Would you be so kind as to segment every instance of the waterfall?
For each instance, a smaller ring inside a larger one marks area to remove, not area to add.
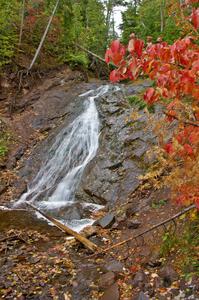
[[[98,148],[99,138],[99,128],[100,124],[97,109],[95,103],[95,99],[103,95],[108,92],[110,86],[106,85],[95,90],[91,90],[79,96],[80,97],[85,98],[84,104],[85,108],[82,114],[79,115],[70,125],[60,131],[53,144],[49,149],[48,153],[46,153],[46,158],[36,176],[28,186],[27,192],[23,194],[16,204],[19,204],[25,201],[34,202],[35,205],[43,209],[52,210],[57,210],[70,205],[75,202],[75,192],[81,180],[85,168],[88,164],[95,156]],[[80,225],[91,224],[93,220],[85,219],[83,220],[75,220],[71,226],[74,227]]]

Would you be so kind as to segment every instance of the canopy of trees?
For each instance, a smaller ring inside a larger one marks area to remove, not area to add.
[[[56,3],[58,3],[51,25],[39,56],[36,63],[49,64],[53,64],[66,62],[70,63],[87,65],[88,60],[86,54],[79,49],[76,45],[80,45],[94,52],[99,55],[103,56],[109,41],[116,37],[113,18],[113,10],[115,6],[123,4],[125,1],[113,0],[104,1],[96,0],[9,0],[0,0],[0,68],[14,61],[18,66],[27,67],[33,57],[45,30]]]

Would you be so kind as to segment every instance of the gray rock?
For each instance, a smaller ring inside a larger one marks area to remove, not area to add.
[[[141,291],[137,296],[132,299],[134,300],[150,300],[150,298]]]
[[[105,290],[105,291],[103,295],[100,299],[101,300],[119,300],[120,298],[119,288],[117,283],[113,284],[112,286]]]
[[[123,267],[124,267],[122,263],[116,260],[113,260],[111,261],[105,265],[102,269],[106,271],[104,272],[110,272],[119,273],[123,272]]]
[[[128,220],[127,223],[127,227],[130,229],[138,229],[136,228],[140,227],[141,224],[142,223],[137,220]]]
[[[134,278],[132,284],[134,287],[141,286],[140,283],[142,284],[143,283],[146,281],[146,277],[145,273],[141,270],[136,273]]]
[[[134,206],[132,204],[130,205],[129,206],[126,210],[126,214],[127,218],[131,217],[131,216],[135,215],[136,211],[137,213],[138,208]]]
[[[172,283],[173,282],[177,280],[178,280],[179,276],[176,271],[175,271],[171,265],[167,265],[161,269],[159,273],[159,275],[163,280],[163,284],[165,287],[169,287]]]
[[[112,272],[108,272],[108,273],[101,275],[99,282],[99,287],[105,289],[103,288],[107,288],[113,284],[114,284],[115,280],[115,274]]]
[[[110,228],[113,224],[115,221],[115,217],[113,213],[109,213],[102,218],[98,220],[94,223],[94,225],[98,225],[102,227],[103,228]]]
[[[160,254],[158,253],[154,253],[151,257],[148,263],[149,266],[152,267],[157,267],[161,266],[162,263],[160,259]]]

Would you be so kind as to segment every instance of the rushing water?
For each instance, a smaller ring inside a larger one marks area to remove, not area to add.
[[[110,86],[106,85],[99,88],[80,95],[79,97],[85,98],[84,102],[85,108],[82,114],[77,117],[70,125],[62,130],[57,136],[55,141],[46,155],[46,159],[43,163],[39,171],[31,183],[29,184],[27,192],[23,194],[17,203],[17,205],[25,201],[33,202],[39,208],[52,211],[53,210],[59,210],[66,206],[74,205],[75,197],[75,192],[81,180],[82,175],[86,166],[95,156],[98,148],[99,136],[99,128],[100,124],[97,109],[95,103],[95,99],[103,95],[108,92]],[[93,220],[89,219],[84,219],[80,220],[73,220],[67,224],[79,230],[86,225],[92,224]],[[83,203],[84,207],[89,205],[93,206],[93,209],[97,209],[101,206],[93,204]]]

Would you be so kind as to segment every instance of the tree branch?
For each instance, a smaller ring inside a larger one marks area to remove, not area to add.
[[[199,127],[199,123],[197,122],[192,121],[188,120],[185,120],[181,119],[178,117],[168,113],[169,112],[164,111],[164,114],[169,117],[171,117],[179,121],[180,122],[184,123],[185,124],[194,126]]]
[[[90,257],[94,257],[96,255],[101,254],[107,252],[108,252],[113,249],[121,246],[133,240],[135,240],[140,237],[158,228],[159,227],[163,226],[168,223],[172,221],[173,221],[178,218],[184,214],[185,214],[196,207],[195,206],[194,204],[186,208],[182,211],[171,217],[159,223],[144,231],[143,232],[136,235],[123,241],[113,245],[97,253],[90,256]]]

